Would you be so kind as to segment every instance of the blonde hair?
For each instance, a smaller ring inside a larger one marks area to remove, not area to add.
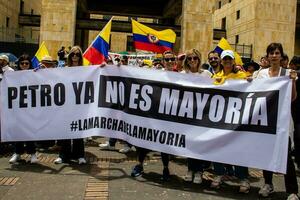
[[[73,52],[79,51],[81,55],[79,58],[78,65],[78,66],[82,66],[83,64],[83,54],[81,48],[78,46],[73,46],[70,51],[67,57],[67,65],[68,67],[72,67],[73,66],[72,63],[72,59],[71,55],[75,53]]]
[[[189,70],[190,72],[190,67],[188,63],[188,57],[193,54],[197,56],[199,61],[198,64],[197,68],[199,73],[202,73],[203,71],[201,64],[201,53],[196,49],[191,49],[187,51],[186,51],[185,55],[186,54],[183,65],[183,69],[188,72]]]

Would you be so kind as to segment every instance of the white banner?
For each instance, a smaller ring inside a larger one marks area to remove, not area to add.
[[[125,66],[118,67],[108,66],[104,68],[86,67],[43,69],[36,72],[30,71],[21,71],[6,73],[1,83],[1,135],[2,141],[25,141],[80,138],[92,136],[103,136],[122,139],[134,145],[176,155],[263,169],[284,173],[286,172],[288,137],[290,114],[291,83],[287,77],[255,80],[250,83],[244,80],[234,81],[227,81],[224,85],[218,86],[212,84],[212,80],[193,75]]]

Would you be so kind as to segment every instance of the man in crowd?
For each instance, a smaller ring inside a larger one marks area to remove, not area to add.
[[[59,58],[58,67],[63,67],[65,65],[66,57],[67,52],[66,51],[64,46],[62,46],[60,50],[59,50],[57,54]]]
[[[0,79],[1,81],[3,77],[3,73],[5,73],[7,71],[15,71],[10,67],[9,66],[9,60],[8,56],[4,55],[1,55],[0,58]]]
[[[209,65],[208,71],[209,71],[213,74],[215,74],[219,72],[220,70],[220,58],[218,53],[214,51],[212,51],[208,53],[208,62],[210,66]]]

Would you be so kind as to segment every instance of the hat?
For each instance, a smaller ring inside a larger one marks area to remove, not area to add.
[[[9,60],[8,56],[4,55],[1,55],[0,58],[0,60],[6,60],[4,61],[9,62]]]
[[[235,59],[234,54],[235,53],[231,50],[225,50],[221,53],[221,57],[220,55],[221,59],[222,59],[226,57],[227,56],[232,57],[230,58]]]
[[[53,58],[51,56],[47,55],[43,57],[41,61],[41,62],[48,63],[55,63],[55,59],[54,61]]]

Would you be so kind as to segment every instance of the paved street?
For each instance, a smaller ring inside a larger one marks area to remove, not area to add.
[[[204,175],[205,180],[202,185],[198,185],[184,182],[182,178],[186,171],[185,159],[177,157],[173,158],[170,164],[170,170],[172,175],[171,181],[166,183],[161,181],[162,165],[160,158],[160,154],[156,152],[150,153],[144,168],[145,172],[142,177],[134,178],[130,177],[131,168],[135,165],[135,161],[136,153],[132,152],[126,155],[122,154],[117,151],[99,151],[98,144],[104,141],[103,139],[98,139],[86,144],[86,156],[88,161],[88,165],[80,166],[75,163],[56,165],[53,160],[57,157],[57,152],[46,151],[38,153],[39,160],[39,164],[30,164],[25,161],[31,158],[26,154],[22,156],[22,160],[19,164],[10,165],[8,161],[11,155],[9,148],[2,150],[0,158],[0,199],[7,200],[27,200],[53,199],[62,200],[69,199],[80,200],[84,199],[135,200],[143,199],[152,200],[162,199],[166,200],[193,199],[209,199],[213,200],[222,199],[259,199],[257,194],[262,181],[262,175],[261,171],[255,170],[250,170],[250,179],[252,187],[249,194],[239,194],[237,182],[233,177],[227,177],[225,183],[220,190],[216,191],[209,188],[210,182],[213,176],[209,169]],[[275,193],[269,199],[285,199],[283,175],[274,175]],[[118,143],[117,150],[122,146]]]

